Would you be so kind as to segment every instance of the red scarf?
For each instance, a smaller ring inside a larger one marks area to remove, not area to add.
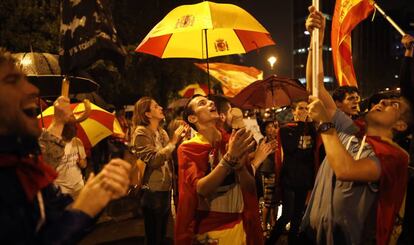
[[[381,168],[381,174],[379,182],[380,183],[378,196],[376,231],[376,239],[378,245],[384,245],[388,244],[395,224],[396,217],[399,212],[406,192],[408,172],[408,154],[394,143],[388,142],[383,140],[379,137],[367,136],[367,142],[372,146],[377,158],[380,160]]]
[[[30,156],[20,157],[16,155],[6,154],[0,154],[0,168],[15,168],[16,174],[25,192],[27,199],[31,202],[39,191],[43,188],[52,183],[57,176],[57,173],[48,165],[44,163],[41,157]]]

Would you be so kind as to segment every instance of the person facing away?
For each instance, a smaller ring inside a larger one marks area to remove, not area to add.
[[[408,157],[407,153],[392,140],[394,132],[405,131],[412,122],[412,113],[409,103],[403,98],[390,99],[382,100],[365,115],[366,127],[364,137],[358,137],[358,129],[350,118],[338,109],[323,85],[323,70],[318,76],[319,88],[319,99],[312,97],[308,108],[310,117],[319,124],[318,130],[321,135],[326,151],[326,157],[319,170],[311,198],[303,219],[301,229],[315,242],[319,244],[387,244],[395,242],[395,221],[400,217],[406,188]],[[314,28],[319,28],[321,43],[324,35],[325,20],[322,14],[312,6],[306,24],[307,30],[311,32]],[[312,60],[309,54],[307,66],[307,79],[311,80],[311,66]],[[318,55],[319,68],[323,68],[322,51]]]
[[[255,145],[252,135],[244,129],[240,129],[232,133],[228,140],[223,136],[223,132],[217,129],[217,122],[220,118],[214,103],[202,95],[194,95],[189,101],[184,110],[183,118],[197,133],[192,139],[183,142],[178,149],[178,155],[179,167],[178,171],[179,181],[179,199],[175,229],[175,244],[184,244],[214,243],[225,244],[263,244],[263,239],[261,233],[256,193],[253,175],[251,173],[250,164],[247,163],[247,154]]]
[[[78,195],[80,191],[84,186],[84,182],[82,173],[81,169],[86,167],[87,163],[85,150],[82,141],[76,137],[76,131],[77,131],[75,123],[65,123],[62,133],[62,138],[65,143],[64,154],[58,164],[55,168],[58,174],[57,178],[55,179],[55,183],[60,187],[62,192],[71,195],[75,200]]]
[[[172,153],[187,127],[184,125],[178,127],[174,132],[173,136],[170,141],[167,133],[160,125],[164,117],[163,108],[153,99],[149,97],[144,97],[135,102],[133,117],[134,131],[132,137],[132,145],[135,149],[137,158],[144,162],[146,166],[143,175],[143,194],[141,198],[141,204],[144,212],[144,216],[146,239],[146,244],[164,244],[165,242],[168,219],[170,215],[171,207],[170,203],[171,199],[171,191],[173,180],[173,165],[171,161]]]
[[[69,105],[69,98],[59,97],[54,104],[55,113],[51,126],[44,132],[38,127],[38,107],[36,103],[39,92],[38,88],[29,82],[23,72],[16,66],[16,62],[6,50],[0,48],[0,193],[0,243],[5,244],[75,244],[90,229],[94,222],[94,218],[106,205],[110,201],[125,195],[129,184],[129,164],[123,160],[115,159],[108,163],[99,174],[90,176],[84,187],[75,201],[60,192],[53,182],[58,174],[41,158],[38,137],[42,137],[43,151],[50,156],[49,160],[58,160],[63,154],[64,146],[62,142],[61,135],[64,124],[72,120],[73,115]]]

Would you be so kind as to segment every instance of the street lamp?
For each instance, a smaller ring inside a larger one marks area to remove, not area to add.
[[[278,59],[274,56],[270,56],[267,60],[268,61],[270,65],[272,70],[273,70],[273,67],[277,60]]]

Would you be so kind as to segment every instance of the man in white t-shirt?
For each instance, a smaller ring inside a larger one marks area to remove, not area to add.
[[[75,137],[76,133],[76,123],[67,123],[64,127],[62,134],[62,138],[66,143],[65,147],[64,154],[59,164],[57,165],[56,170],[58,172],[58,176],[54,183],[61,187],[61,192],[69,194],[75,199],[80,191],[84,187],[84,182],[82,174],[81,169],[82,168],[86,167],[86,155],[84,147],[82,142],[79,138]]]

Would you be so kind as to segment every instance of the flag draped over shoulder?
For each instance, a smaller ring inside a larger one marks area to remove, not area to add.
[[[348,85],[353,86],[358,86],[352,61],[351,32],[355,27],[357,25],[369,15],[374,8],[373,4],[374,4],[373,0],[337,0],[336,2],[334,14],[332,22],[331,42],[333,59],[335,72],[337,78],[340,86]]]
[[[62,74],[69,74],[76,70],[85,68],[100,59],[111,60],[118,68],[122,68],[124,64],[124,58],[126,53],[117,36],[117,32],[114,26],[108,3],[106,0],[62,0],[61,5],[61,22],[60,31],[61,35],[60,40],[61,46],[59,50],[60,60],[60,65],[62,68]]]
[[[258,80],[263,80],[263,71],[259,70],[254,67],[249,67],[243,66],[224,63],[209,63],[209,74],[219,81],[222,85],[224,95],[229,97],[233,97],[250,84]],[[195,63],[196,66],[205,71],[207,71],[207,67],[205,63]]]

